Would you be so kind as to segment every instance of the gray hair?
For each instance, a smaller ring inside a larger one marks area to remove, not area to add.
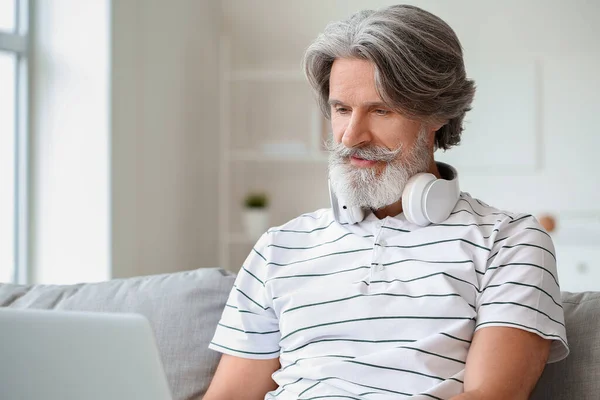
[[[447,149],[460,143],[464,116],[470,108],[475,92],[474,80],[467,79],[464,65],[462,48],[457,36],[450,26],[438,17],[415,6],[395,5],[375,11],[369,10],[358,12],[345,21],[331,22],[306,51],[303,61],[305,74],[315,93],[323,114],[329,119],[332,114],[328,103],[330,73],[333,62],[338,58],[352,58],[369,60],[375,67],[375,83],[379,95],[388,106],[397,112],[427,123],[446,123],[436,133],[435,142],[436,148]]]

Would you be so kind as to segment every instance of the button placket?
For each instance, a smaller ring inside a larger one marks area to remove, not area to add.
[[[377,229],[375,236],[371,266],[371,273],[376,272],[381,272],[384,270],[384,266],[382,264],[382,254],[384,250],[385,241],[382,236],[384,221],[378,221],[374,224]]]
[[[384,271],[385,268],[383,264],[383,254],[385,251],[385,247],[386,243],[385,239],[381,238],[378,240],[377,253],[377,271],[380,272]]]

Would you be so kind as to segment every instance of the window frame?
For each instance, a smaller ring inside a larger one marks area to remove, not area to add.
[[[14,248],[13,282],[24,284],[29,283],[30,270],[29,265],[28,227],[29,215],[29,189],[30,181],[29,177],[30,149],[29,113],[30,63],[30,28],[32,19],[31,14],[31,0],[15,0],[15,28],[13,32],[0,31],[0,51],[14,54],[16,58],[15,92],[15,138],[14,193],[15,197],[14,208],[13,244]]]

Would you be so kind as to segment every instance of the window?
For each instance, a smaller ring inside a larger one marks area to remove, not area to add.
[[[26,99],[27,87],[27,47],[28,5],[26,0],[0,0],[0,282],[26,282],[26,263],[25,238],[27,171],[26,173],[27,135],[27,103]]]

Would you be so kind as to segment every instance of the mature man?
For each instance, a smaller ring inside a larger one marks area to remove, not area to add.
[[[394,6],[380,10],[359,12],[347,20],[330,24],[306,52],[304,63],[306,74],[333,129],[329,168],[333,207],[301,216],[263,235],[242,267],[210,347],[224,354],[205,400],[244,399],[394,399],[406,397],[417,399],[527,399],[546,364],[567,357],[568,351],[552,240],[531,215],[500,211],[459,191],[454,168],[434,161],[435,148],[447,149],[459,143],[464,115],[470,109],[475,83],[466,78],[461,46],[453,30],[438,17],[413,6]]]

